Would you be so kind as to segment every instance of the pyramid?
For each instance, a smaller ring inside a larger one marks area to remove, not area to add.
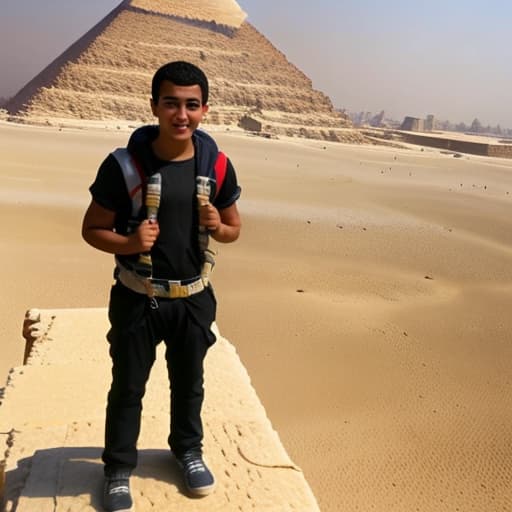
[[[155,70],[167,61],[187,60],[203,68],[210,81],[210,108],[205,124],[241,127],[261,134],[296,136],[333,140],[346,140],[350,122],[346,116],[335,111],[329,98],[321,92],[313,89],[311,80],[294,65],[246,20],[246,15],[235,0],[125,0],[99,23],[69,48],[23,88],[9,102],[6,107],[10,115],[19,121],[53,124],[83,120],[110,123],[117,121],[128,121],[136,125],[154,121],[149,106],[151,78]]]

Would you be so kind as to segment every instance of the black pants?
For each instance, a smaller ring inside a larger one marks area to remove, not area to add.
[[[159,307],[153,310],[147,297],[132,291],[118,283],[112,287],[109,309],[111,328],[107,336],[110,343],[110,355],[112,359],[112,383],[108,395],[103,460],[106,472],[119,468],[135,469],[137,462],[137,451],[136,446],[141,426],[142,400],[149,375],[156,356],[156,347],[162,339],[166,344],[166,359],[170,385],[171,412],[169,446],[177,456],[190,449],[201,450],[203,435],[201,411],[204,396],[203,381],[203,361],[209,346],[216,340],[209,327],[215,316],[216,304],[212,289],[208,289],[187,299],[158,299]]]

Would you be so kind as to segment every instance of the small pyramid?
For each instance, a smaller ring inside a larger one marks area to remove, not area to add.
[[[311,80],[294,65],[246,20],[246,15],[235,0],[125,0],[99,23],[69,48],[23,88],[6,104],[9,114],[23,121],[50,124],[72,124],[73,119],[101,122],[129,121],[135,125],[154,121],[149,106],[151,78],[156,69],[166,62],[186,59],[202,68],[210,80],[210,108],[205,124],[240,127],[267,135],[299,136],[319,139],[344,140],[351,124],[347,117],[335,111],[329,98],[313,88]]]

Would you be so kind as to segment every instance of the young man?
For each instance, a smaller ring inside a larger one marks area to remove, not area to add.
[[[166,358],[171,388],[171,412],[169,445],[183,473],[187,489],[194,495],[206,495],[214,489],[214,478],[202,459],[203,360],[215,337],[210,328],[216,313],[216,302],[212,288],[208,283],[208,272],[213,263],[207,244],[209,235],[218,242],[233,242],[238,238],[241,224],[236,204],[240,191],[234,169],[229,159],[223,161],[212,137],[197,129],[208,108],[208,83],[203,71],[189,63],[180,61],[163,65],[153,76],[151,107],[159,125],[139,128],[131,136],[126,150],[117,150],[104,160],[90,189],[92,200],[83,220],[82,236],[91,246],[116,256],[115,283],[111,290],[109,309],[110,330],[107,335],[112,361],[112,383],[108,396],[103,461],[105,465],[104,507],[109,512],[133,510],[128,478],[138,462],[136,445],[140,429],[142,400],[158,342],[166,342]],[[144,204],[141,209],[134,199],[146,188]],[[206,189],[197,186],[206,181]]]

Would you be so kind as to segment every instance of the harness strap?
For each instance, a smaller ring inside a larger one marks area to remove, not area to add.
[[[137,217],[143,203],[143,190],[146,179],[144,174],[137,161],[135,161],[126,148],[118,148],[111,154],[116,158],[123,172],[123,174],[132,205],[132,217]]]
[[[226,174],[227,168],[227,157],[225,153],[219,151],[215,165],[216,182],[216,186],[215,195],[216,197],[218,195],[223,185]]]
[[[155,173],[149,177],[146,187],[145,202],[147,219],[155,223],[158,216],[158,211],[160,203],[161,191],[161,173]],[[152,277],[152,272],[153,268],[151,254],[149,251],[139,254],[138,261],[135,266],[135,271],[140,275],[144,277]],[[148,287],[148,295],[151,296],[150,290]]]
[[[116,268],[115,277],[125,286],[135,292],[153,297],[164,298],[185,298],[200,292],[206,288],[208,281],[205,282],[202,275],[188,280],[168,280],[152,278],[145,278],[136,272],[127,268],[116,258]]]
[[[116,257],[117,266],[116,275],[123,284],[134,291],[146,294],[150,297],[160,297],[171,298],[186,297],[199,292],[208,286],[210,274],[215,264],[215,252],[209,249],[209,235],[206,229],[200,225],[199,230],[199,245],[204,259],[201,271],[201,275],[191,283],[184,284],[180,281],[166,281],[152,278],[152,265],[150,253],[140,254],[138,262],[134,264],[134,270],[126,269]],[[160,189],[157,195],[153,190],[152,197],[148,197],[149,189],[145,195],[146,176],[138,161],[132,156],[126,148],[118,148],[111,153],[116,159],[122,171],[132,205],[131,220],[132,226],[138,217],[145,198],[146,206],[158,210]],[[211,181],[215,181],[215,198],[220,191],[224,182],[227,170],[227,156],[219,150],[214,167],[215,173],[215,180],[202,176],[197,176],[196,185],[196,192],[199,205],[210,199]],[[152,213],[156,218],[156,212]]]
[[[126,148],[118,148],[111,153],[118,162],[123,173],[123,175],[132,204],[132,216],[136,218],[143,204],[143,199],[144,185],[146,181],[146,177],[138,161],[130,154]],[[214,168],[216,177],[215,197],[217,196],[221,189],[224,182],[227,170],[227,155],[219,150]]]

